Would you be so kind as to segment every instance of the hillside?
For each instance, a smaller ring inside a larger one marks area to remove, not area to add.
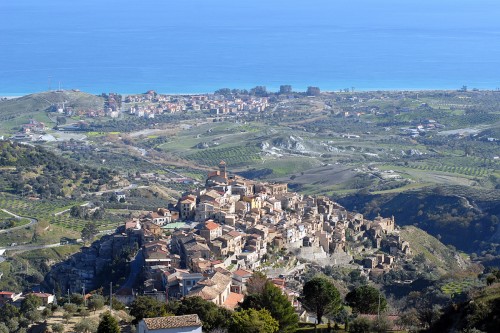
[[[457,252],[450,249],[436,238],[430,235],[421,229],[411,226],[406,226],[401,231],[401,237],[411,244],[413,255],[416,256],[423,254],[426,260],[437,267],[438,271],[442,274],[453,272],[465,269],[469,264],[469,262],[463,259]]]
[[[467,302],[452,306],[450,306],[437,322],[426,332],[449,332],[453,331],[460,332],[497,332],[500,325],[500,284],[496,283],[486,288]]]
[[[457,186],[452,187],[440,187],[421,189],[417,191],[408,191],[400,193],[394,193],[370,195],[351,195],[337,200],[350,210],[361,212],[369,217],[373,217],[378,214],[385,215],[394,215],[398,225],[415,225],[441,240],[444,244],[450,244],[462,250],[473,252],[486,248],[498,228],[498,217],[500,213],[499,190],[482,190]]]
[[[31,118],[45,123],[50,127],[51,121],[47,114],[51,109],[64,103],[65,107],[70,107],[74,110],[102,109],[104,104],[104,98],[79,91],[52,91],[50,92],[45,92],[28,95],[22,97],[0,101],[0,134],[5,133],[10,133],[16,128],[25,123]]]
[[[59,197],[66,197],[87,191],[98,190],[104,185],[110,183],[117,174],[113,171],[105,169],[98,169],[81,165],[75,162],[58,156],[38,146],[23,145],[6,141],[0,141],[1,152],[0,157],[0,173],[3,192],[25,196],[32,196],[45,199]]]

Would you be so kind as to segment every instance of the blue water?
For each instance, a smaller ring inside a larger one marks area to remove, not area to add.
[[[0,0],[0,95],[17,95],[61,87],[66,89],[75,88],[94,93],[108,92],[135,93],[151,89],[167,93],[210,92],[222,87],[243,88],[264,85],[273,91],[281,84],[290,84],[298,91],[312,84],[326,90],[354,87],[359,90],[382,89],[455,89],[463,86],[494,89],[500,86],[500,0],[355,0],[345,1],[323,0],[296,1],[270,0],[237,1],[233,0],[89,0],[74,1],[62,0]]]

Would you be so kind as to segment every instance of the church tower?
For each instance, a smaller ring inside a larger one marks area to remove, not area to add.
[[[222,160],[221,161],[219,164],[219,166],[220,176],[224,178],[227,178],[226,167],[226,162]]]

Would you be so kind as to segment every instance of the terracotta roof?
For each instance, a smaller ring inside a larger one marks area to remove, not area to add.
[[[242,269],[239,269],[235,271],[234,270],[233,274],[243,277],[247,276],[252,275],[252,272],[247,271]]]
[[[233,230],[229,232],[226,234],[230,235],[234,237],[243,236],[243,234],[235,230]]]
[[[241,303],[243,300],[244,299],[244,295],[242,294],[231,292],[226,300],[223,305],[225,307],[231,310],[232,310],[238,306],[238,303]]]
[[[148,329],[153,330],[159,329],[174,328],[190,327],[197,326],[203,326],[197,314],[190,314],[192,315],[173,316],[167,317],[145,318],[143,319]]]
[[[214,230],[220,227],[220,225],[214,222],[210,221],[209,220],[206,224],[205,222],[205,228],[209,230]]]

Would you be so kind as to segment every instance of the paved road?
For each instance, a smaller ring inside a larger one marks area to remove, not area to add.
[[[150,186],[142,185],[144,186],[139,186],[136,184],[130,184],[129,186],[113,189],[106,190],[102,191],[94,192],[89,192],[84,195],[93,195],[100,196],[105,193],[114,192],[119,192],[132,189],[141,188],[147,188]]]
[[[0,209],[4,212],[16,218],[16,219],[20,219],[25,218],[30,220],[30,223],[25,225],[15,227],[7,229],[4,229],[0,230],[0,234],[7,233],[12,231],[17,230],[31,226],[39,222],[38,221],[36,218],[30,217],[20,216],[8,211],[4,209]]]
[[[55,216],[57,216],[67,212],[71,210],[71,208],[67,209],[53,214]],[[88,206],[90,203],[91,202],[86,202],[86,203],[79,205],[82,207]]]
[[[140,248],[135,257],[130,263],[130,272],[127,281],[121,287],[117,292],[123,289],[128,288],[132,288],[133,285],[137,278],[137,277],[141,271],[144,261],[143,252]]]

